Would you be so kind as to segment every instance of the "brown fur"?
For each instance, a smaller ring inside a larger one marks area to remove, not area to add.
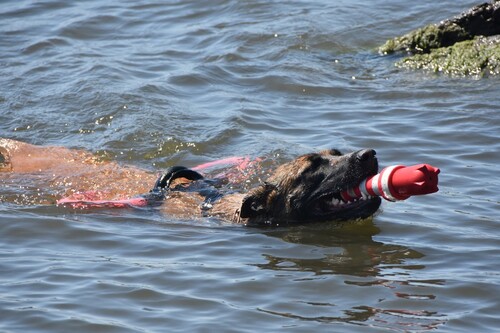
[[[279,166],[266,182],[250,190],[247,194],[239,193],[226,193],[214,202],[208,203],[198,190],[200,186],[184,178],[176,179],[167,193],[165,203],[160,207],[161,211],[170,216],[189,218],[200,216],[212,216],[225,220],[241,223],[263,225],[267,224],[300,223],[327,220],[344,220],[354,218],[364,218],[373,214],[380,206],[380,199],[376,198],[338,208],[331,204],[341,190],[357,185],[363,179],[377,172],[378,167],[374,151],[366,150],[344,155],[335,150],[327,150],[317,153],[303,155],[288,163]],[[42,203],[52,203],[57,199],[82,191],[94,191],[100,195],[97,199],[109,200],[135,196],[149,191],[157,178],[155,173],[129,166],[123,166],[111,161],[102,161],[89,152],[58,147],[42,147],[7,139],[0,139],[0,184],[7,186],[28,180],[32,186],[42,190],[46,189],[49,194]]]

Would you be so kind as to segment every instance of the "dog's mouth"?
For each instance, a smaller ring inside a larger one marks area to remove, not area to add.
[[[381,198],[364,195],[360,198],[356,198],[349,201],[345,201],[340,194],[340,192],[336,192],[332,193],[329,193],[322,196],[315,201],[312,206],[312,214],[318,217],[337,219],[353,219],[372,215],[378,208],[381,202]]]
[[[316,219],[329,220],[347,220],[361,218],[365,218],[370,216],[377,211],[381,203],[380,197],[376,196],[370,196],[363,193],[361,197],[352,199],[348,201],[343,198],[341,193],[357,186],[365,179],[376,174],[378,169],[378,168],[374,163],[374,167],[369,170],[366,170],[364,175],[355,181],[347,183],[340,189],[336,189],[332,191],[325,192],[314,199],[310,205],[309,204],[310,209],[309,213]]]

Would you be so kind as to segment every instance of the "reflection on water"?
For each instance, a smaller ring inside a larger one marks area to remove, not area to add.
[[[313,245],[319,247],[323,256],[319,258],[299,258],[275,256],[264,254],[270,263],[258,266],[267,269],[290,271],[296,270],[312,272],[316,275],[329,274],[343,274],[361,277],[376,277],[381,275],[383,271],[395,267],[413,269],[422,269],[426,267],[415,265],[407,266],[403,265],[406,260],[423,258],[423,254],[411,249],[401,246],[381,243],[373,240],[373,236],[380,232],[371,219],[353,222],[340,227],[334,224],[325,226],[318,225],[312,226],[305,226],[269,232],[266,234],[279,237],[287,242]]]
[[[260,309],[259,310],[266,313],[292,319],[297,319],[305,321],[316,321],[322,323],[348,323],[356,325],[380,328],[387,328],[391,330],[414,331],[427,331],[436,329],[446,321],[438,318],[440,317],[433,312],[423,311],[395,310],[386,310],[364,306],[360,306],[344,311],[344,316],[336,317],[321,316],[319,317],[306,317],[292,314]],[[331,306],[322,304],[320,306]],[[319,304],[311,304],[316,306]]]
[[[423,308],[414,308],[413,303],[407,308],[406,300],[434,301],[435,295],[418,293],[418,285],[445,285],[445,280],[407,280],[412,271],[426,269],[418,260],[424,257],[422,253],[407,247],[375,241],[372,237],[380,232],[371,219],[347,223],[343,226],[333,225],[316,225],[267,231],[266,235],[279,238],[287,242],[315,247],[309,256],[304,257],[304,251],[297,252],[297,256],[289,255],[282,250],[275,254],[264,252],[265,263],[254,265],[262,269],[276,271],[276,274],[286,274],[286,272],[307,272],[307,276],[293,281],[302,281],[328,279],[329,275],[342,277],[343,284],[342,289],[349,289],[385,287],[390,295],[378,300],[379,306],[357,305],[347,308],[328,302],[323,303],[300,301],[296,302],[294,311],[283,311],[273,308],[259,308],[260,311],[273,315],[302,320],[329,323],[341,322],[395,329],[405,329],[422,331],[434,329],[446,322],[446,315],[434,310],[427,310]],[[322,315],[305,316],[303,307],[320,308]],[[336,291],[333,290],[330,295],[334,300]],[[327,314],[331,312],[340,314],[336,316]],[[353,295],[364,292],[357,290]],[[366,289],[367,295],[372,292]],[[401,291],[406,289],[415,291]],[[390,306],[384,305],[390,302]]]

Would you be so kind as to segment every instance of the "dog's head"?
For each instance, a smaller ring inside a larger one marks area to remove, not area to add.
[[[366,198],[351,202],[344,202],[340,196],[341,192],[356,186],[364,179],[378,172],[378,162],[373,149],[366,149],[348,154],[342,154],[336,150],[329,150],[301,156],[296,159],[277,168],[267,182],[252,190],[243,200],[240,212],[240,218],[246,219],[247,224],[254,225],[299,223],[321,221],[348,220],[368,217],[377,211],[381,203],[380,197]]]

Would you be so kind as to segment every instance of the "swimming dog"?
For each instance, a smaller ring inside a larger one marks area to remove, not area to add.
[[[79,199],[84,203],[138,197],[141,203],[158,207],[160,211],[170,216],[184,218],[207,216],[247,225],[274,225],[295,224],[325,221],[342,221],[368,218],[377,211],[381,203],[380,197],[365,197],[347,203],[343,200],[340,193],[359,184],[364,179],[378,173],[378,163],[374,149],[365,149],[346,154],[333,149],[303,155],[277,167],[265,181],[245,193],[229,190],[222,179],[208,179],[199,172],[182,167],[172,167],[159,177],[155,173],[132,166],[125,166],[113,161],[104,161],[87,151],[51,146],[39,146],[8,139],[0,139],[0,183],[4,189],[18,183],[36,193],[41,198],[38,203],[54,204],[58,198],[67,197]],[[5,201],[5,194],[0,193],[0,201]]]

